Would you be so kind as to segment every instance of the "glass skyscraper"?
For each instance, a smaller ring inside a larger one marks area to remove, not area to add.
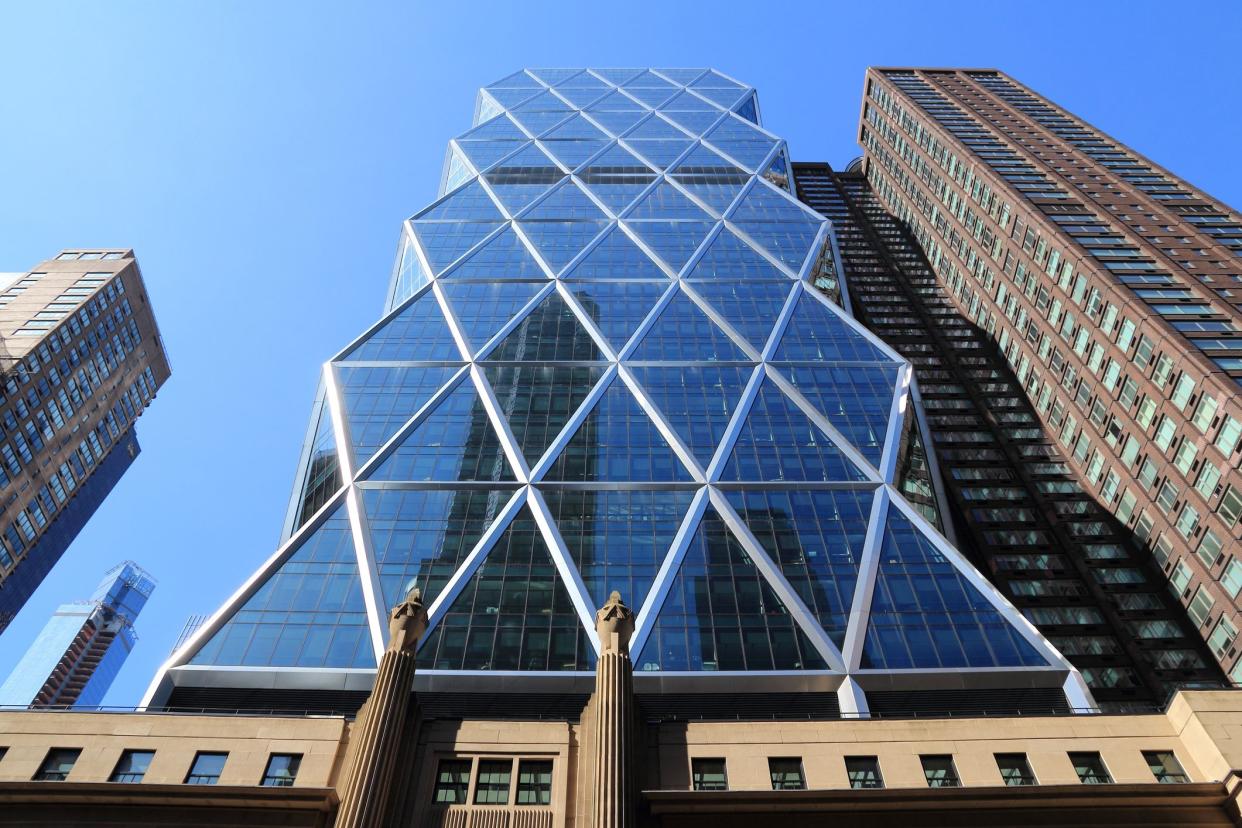
[[[107,572],[88,602],[64,604],[59,607],[0,688],[0,706],[20,706],[93,707],[99,705],[137,641],[132,625],[156,586],[152,578],[136,564],[126,561]]]
[[[1089,703],[1076,672],[899,492],[897,477],[912,405],[911,366],[823,294],[839,286],[832,226],[791,196],[785,142],[762,128],[754,89],[710,69],[535,70],[521,71],[481,90],[474,127],[450,142],[440,198],[405,222],[384,316],[326,365],[283,545],[172,658],[153,685],[152,700],[175,702],[182,688],[366,689],[386,639],[385,612],[416,584],[430,607],[430,628],[420,647],[418,682],[441,689],[569,687],[595,664],[594,612],[615,588],[638,613],[632,649],[639,693],[686,687],[808,689],[837,694],[842,712],[865,712],[868,689],[905,690],[926,686],[1065,688],[1075,706]]]

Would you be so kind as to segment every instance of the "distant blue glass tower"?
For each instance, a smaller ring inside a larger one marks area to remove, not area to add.
[[[65,604],[60,606],[0,688],[0,706],[42,706],[98,707],[136,642],[133,624],[155,587],[155,583],[147,573],[132,562],[124,562],[107,573],[88,602]]]
[[[517,73],[481,91],[475,127],[450,143],[441,198],[406,222],[384,317],[326,365],[284,545],[171,660],[154,684],[152,698],[168,697],[172,687],[367,688],[385,637],[384,612],[417,584],[430,605],[430,627],[419,652],[419,683],[441,689],[588,687],[597,652],[593,615],[614,588],[638,611],[633,649],[638,692],[751,688],[835,690],[845,711],[865,712],[867,687],[1078,685],[1071,667],[892,487],[911,390],[911,367],[811,285],[835,285],[832,227],[789,195],[786,144],[761,128],[754,89],[705,69],[536,70]]]

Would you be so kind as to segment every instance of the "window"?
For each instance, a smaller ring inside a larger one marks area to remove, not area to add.
[[[1169,751],[1144,751],[1143,755],[1156,780],[1161,783],[1172,784],[1187,783],[1191,781],[1173,753]]]
[[[270,757],[260,785],[267,786],[285,787],[293,785],[302,760],[302,754],[278,754],[274,753]]]
[[[155,754],[152,750],[125,750],[122,754],[109,779],[110,782],[125,783],[137,783],[141,782]]]
[[[769,758],[769,765],[770,778],[773,790],[804,790],[806,786],[801,758]]]
[[[951,755],[937,755],[935,756],[920,756],[926,781],[929,787],[933,788],[946,787],[959,787],[960,783]]]
[[[697,758],[692,760],[692,778],[694,790],[716,791],[728,789],[725,760],[720,758]]]
[[[213,785],[217,783],[229,754],[221,752],[198,752],[195,756],[192,766],[185,780],[185,784],[198,784]]]
[[[81,752],[79,748],[52,748],[48,753],[39,769],[33,777],[33,781],[64,781],[72,769]]]
[[[1099,753],[1091,752],[1071,752],[1069,758],[1082,784],[1111,784],[1112,780],[1105,766]]]
[[[512,762],[508,760],[501,761],[493,760],[479,761],[479,767],[474,800],[475,804],[492,804],[503,805],[508,803],[509,790],[512,771]]]
[[[442,760],[439,765],[434,792],[433,801],[437,803],[452,804],[465,804],[467,800],[472,764],[471,760]]]
[[[517,805],[549,805],[551,801],[553,762],[546,760],[521,760],[519,765],[516,801]]]
[[[1038,784],[1025,754],[1021,753],[1013,753],[1011,754],[996,754],[995,757],[1001,777],[1006,786],[1025,786]]]
[[[879,789],[884,787],[883,779],[877,757],[873,756],[860,756],[850,757],[846,756],[845,761],[848,780],[852,789]]]

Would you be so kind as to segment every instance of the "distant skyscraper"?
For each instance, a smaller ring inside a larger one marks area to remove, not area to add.
[[[1000,72],[988,70],[870,69],[867,78],[860,135],[869,185],[886,210],[908,225],[956,310],[992,336],[1039,419],[1027,425],[1046,430],[1059,444],[1056,465],[1072,469],[1075,482],[1034,481],[1048,493],[1067,485],[1091,496],[1059,502],[1053,522],[1079,533],[1062,546],[1055,531],[1038,544],[1050,554],[1023,563],[1031,577],[1001,577],[1046,605],[1104,603],[1098,622],[1089,611],[1065,620],[1076,647],[1123,648],[1117,669],[1093,671],[1118,689],[1203,676],[1206,665],[1199,646],[1184,646],[1184,624],[1166,622],[1166,586],[1231,679],[1242,682],[1238,598],[1242,585],[1242,392],[1242,215]],[[1011,514],[1009,540],[991,548],[1025,554],[1022,532],[1043,532],[1041,521],[1004,500],[1007,485],[998,480],[976,487],[974,509]],[[1152,553],[1165,576],[1149,577],[1149,556],[1115,540],[1112,519],[1077,521],[1102,509],[1112,513],[1127,533]],[[1124,628],[1134,640],[1120,645],[1102,632]],[[1145,662],[1159,677],[1156,683],[1132,669]],[[1037,452],[1018,438],[1015,449]]]
[[[0,632],[7,626],[140,452],[133,424],[170,374],[168,363],[133,251],[125,250],[65,251],[27,273],[11,274],[0,294],[0,509]]]
[[[134,622],[155,587],[155,583],[146,572],[131,562],[124,562],[108,572],[88,602],[61,605],[0,688],[0,706],[72,706],[87,707],[99,705],[135,644]]]
[[[744,685],[776,714],[784,711],[790,686],[808,693],[799,703],[859,715],[873,704],[890,708],[915,691],[1006,693],[1002,704],[1064,706],[1090,704],[1075,670],[934,528],[935,498],[915,444],[910,365],[824,296],[839,286],[830,224],[791,197],[785,143],[760,127],[755,90],[711,70],[522,71],[482,90],[474,128],[450,143],[442,198],[407,221],[385,316],[327,364],[285,544],[173,658],[154,689],[157,703],[207,705],[217,692],[269,707],[281,707],[280,691],[323,692],[365,687],[386,641],[385,612],[416,584],[431,608],[417,681],[442,691],[536,693],[583,686],[595,665],[594,612],[616,588],[638,613],[633,650],[640,696],[691,690],[722,702]],[[899,476],[924,480],[917,509],[903,497]]]

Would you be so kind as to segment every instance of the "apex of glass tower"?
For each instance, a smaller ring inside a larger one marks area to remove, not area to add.
[[[594,613],[616,589],[637,614],[631,647],[641,690],[702,684],[705,675],[732,674],[720,691],[746,681],[831,691],[848,681],[900,689],[915,675],[951,675],[953,683],[1058,687],[1072,669],[892,486],[910,395],[911,367],[811,284],[835,272],[830,223],[790,196],[786,143],[760,126],[754,89],[709,69],[534,69],[517,72],[481,90],[476,125],[450,142],[441,197],[405,222],[386,315],[326,364],[286,543],[170,661],[165,679],[177,685],[343,687],[352,671],[372,671],[384,646],[386,610],[417,585],[429,607],[429,628],[420,646],[418,682],[477,688],[492,678],[547,687],[590,672],[595,665]]]

